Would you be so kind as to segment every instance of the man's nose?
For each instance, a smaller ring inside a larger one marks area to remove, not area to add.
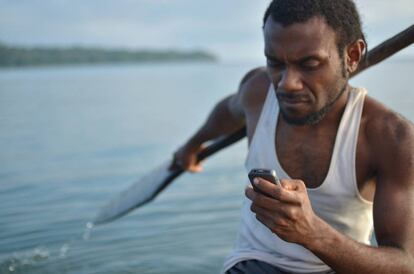
[[[284,70],[280,72],[279,80],[280,79],[278,83],[277,88],[286,92],[288,92],[301,91],[303,88],[303,84],[299,73],[293,69],[289,68],[285,68]]]

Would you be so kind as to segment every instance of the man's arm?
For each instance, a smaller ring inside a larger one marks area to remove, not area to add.
[[[338,273],[414,273],[414,151],[414,130],[412,124],[395,114],[389,113],[382,119],[377,119],[367,126],[367,135],[370,141],[370,149],[372,153],[372,161],[377,168],[377,181],[374,202],[374,225],[378,247],[371,247],[360,244],[334,231],[328,234],[333,237],[326,237],[330,244],[322,241],[315,247],[309,248]]]
[[[246,91],[246,85],[250,79],[256,75],[259,72],[260,68],[256,68],[247,73],[242,79],[237,93],[230,95],[222,100],[215,106],[205,122],[196,132],[180,149],[175,152],[173,166],[177,165],[191,172],[198,172],[202,170],[201,165],[196,161],[198,152],[202,149],[205,142],[209,141],[221,136],[232,133],[245,126],[245,118],[244,103]]]
[[[256,193],[250,187],[246,191],[247,197],[252,200],[252,211],[256,213],[256,218],[284,240],[302,245],[311,251],[327,264],[337,273],[367,274],[372,273],[378,274],[385,273],[414,273],[414,135],[413,124],[393,114],[387,114],[385,118],[378,119],[368,124],[366,132],[369,142],[369,149],[372,153],[371,160],[376,169],[377,184],[374,200],[374,225],[377,239],[378,247],[373,247],[359,243],[336,230],[313,213],[307,193],[305,184],[299,180],[282,180],[282,187],[277,186],[260,179],[257,186],[270,197]]]

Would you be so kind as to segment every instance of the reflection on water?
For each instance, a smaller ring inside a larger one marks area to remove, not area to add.
[[[146,172],[164,161],[204,119],[217,100],[236,90],[239,80],[245,72],[256,64],[179,64],[175,65],[129,66],[91,66],[0,70],[0,201],[0,273],[217,273],[235,238],[246,175],[243,165],[247,145],[243,142],[208,160],[203,174],[182,176],[158,197],[155,201],[118,221],[97,227],[85,223],[94,217],[100,207]],[[412,63],[387,62],[372,69],[355,79],[353,83],[367,87],[371,95],[414,120],[414,94],[407,91]]]
[[[20,271],[27,269],[31,266],[39,262],[41,262],[47,260],[50,256],[49,252],[46,248],[42,247],[37,247],[32,251],[20,253],[17,252],[13,254],[12,258],[9,259],[4,262],[4,266],[9,272],[13,272]],[[1,266],[0,265],[0,270],[4,271],[3,267]]]
[[[46,263],[47,259],[50,262],[58,262],[64,260],[68,255],[69,250],[73,247],[80,246],[90,239],[93,227],[94,227],[91,222],[87,222],[83,233],[82,237],[74,238],[64,243],[60,247],[52,248],[48,248],[44,246],[37,247],[32,250],[21,252],[13,252],[13,255],[5,260],[0,264],[0,273],[28,273],[32,271],[34,266],[38,266],[42,263]]]
[[[85,240],[89,240],[91,236],[92,230],[94,226],[92,222],[87,222],[86,225],[86,227],[82,237],[84,241]]]
[[[70,246],[68,243],[65,243],[65,245],[64,243],[60,249],[59,254],[59,258],[65,258],[69,250]]]

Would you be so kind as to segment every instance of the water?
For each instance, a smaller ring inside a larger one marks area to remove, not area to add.
[[[161,163],[199,126],[216,101],[237,89],[238,81],[248,69],[257,64],[189,64],[50,67],[0,70],[0,273],[218,273],[235,239],[246,174],[242,168],[247,146],[243,141],[207,161],[204,174],[182,176],[152,203],[113,223],[92,228],[87,222],[93,219],[99,208],[133,181]],[[414,121],[414,95],[411,91],[409,79],[413,70],[413,62],[386,61],[354,79],[353,84],[367,86],[371,95]]]

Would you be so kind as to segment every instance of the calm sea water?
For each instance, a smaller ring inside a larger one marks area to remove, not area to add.
[[[56,67],[9,69],[0,69],[0,273],[218,273],[235,239],[246,176],[243,166],[246,149],[245,140],[208,160],[202,174],[182,176],[152,203],[113,223],[94,228],[91,233],[85,231],[85,224],[94,217],[99,208],[136,179],[166,160],[177,147],[201,124],[216,101],[237,89],[238,81],[248,69],[261,64],[182,64]],[[371,95],[414,121],[414,93],[410,87],[414,63],[390,60],[366,72],[352,81],[356,85],[367,87]]]

